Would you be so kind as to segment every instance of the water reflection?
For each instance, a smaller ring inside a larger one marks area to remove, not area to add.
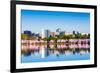
[[[58,57],[63,57],[60,55],[67,55],[65,56],[69,55],[73,55],[78,54],[83,55],[89,53],[90,53],[90,48],[89,44],[50,44],[52,45],[48,44],[49,45],[33,45],[27,46],[30,48],[25,50],[26,49],[23,50],[22,48],[22,55],[26,56],[35,55],[33,56],[37,55],[35,56],[39,55],[41,55],[37,57],[44,58],[54,55],[53,56],[60,58]]]

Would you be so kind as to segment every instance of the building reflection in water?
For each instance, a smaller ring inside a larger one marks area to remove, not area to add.
[[[73,54],[73,55],[78,54],[82,55],[85,54],[90,53],[90,45],[88,44],[53,44],[51,45],[31,45],[29,46],[30,48],[28,51],[23,53],[25,55],[31,55],[31,53],[34,55],[36,53],[41,55],[41,58],[45,58],[51,56],[51,55],[55,55],[57,57],[62,57],[59,55],[69,55]]]

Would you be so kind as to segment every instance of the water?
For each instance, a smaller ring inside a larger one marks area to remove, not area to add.
[[[89,60],[90,58],[90,54],[89,53],[87,54],[82,55],[78,54],[72,55],[74,54],[68,55],[60,55],[59,58],[54,55],[50,55],[49,57],[43,58],[40,57],[40,54],[35,56],[35,55],[26,56],[22,56],[22,63],[36,62],[43,62],[56,61],[67,61],[80,60]]]
[[[22,54],[21,58],[21,62],[23,63],[38,62],[44,62],[59,61],[68,61],[83,60],[89,60],[90,58],[90,49],[88,44],[73,44],[67,45],[65,44],[59,45],[55,44],[57,45],[32,45],[35,47],[33,49],[29,49],[31,50],[26,53]]]

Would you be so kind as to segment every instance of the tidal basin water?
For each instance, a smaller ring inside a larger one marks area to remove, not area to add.
[[[28,52],[21,55],[21,63],[25,63],[36,62],[45,62],[60,61],[68,61],[83,60],[89,60],[90,58],[90,48],[89,44],[69,44],[71,45],[67,44],[58,44],[60,45],[56,44],[57,45],[51,44],[53,45],[32,45],[30,46],[35,48],[34,49],[30,49]]]

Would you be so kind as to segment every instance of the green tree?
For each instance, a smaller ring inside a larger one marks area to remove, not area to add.
[[[27,39],[28,40],[29,39],[29,35],[25,34],[21,34],[21,39]]]

